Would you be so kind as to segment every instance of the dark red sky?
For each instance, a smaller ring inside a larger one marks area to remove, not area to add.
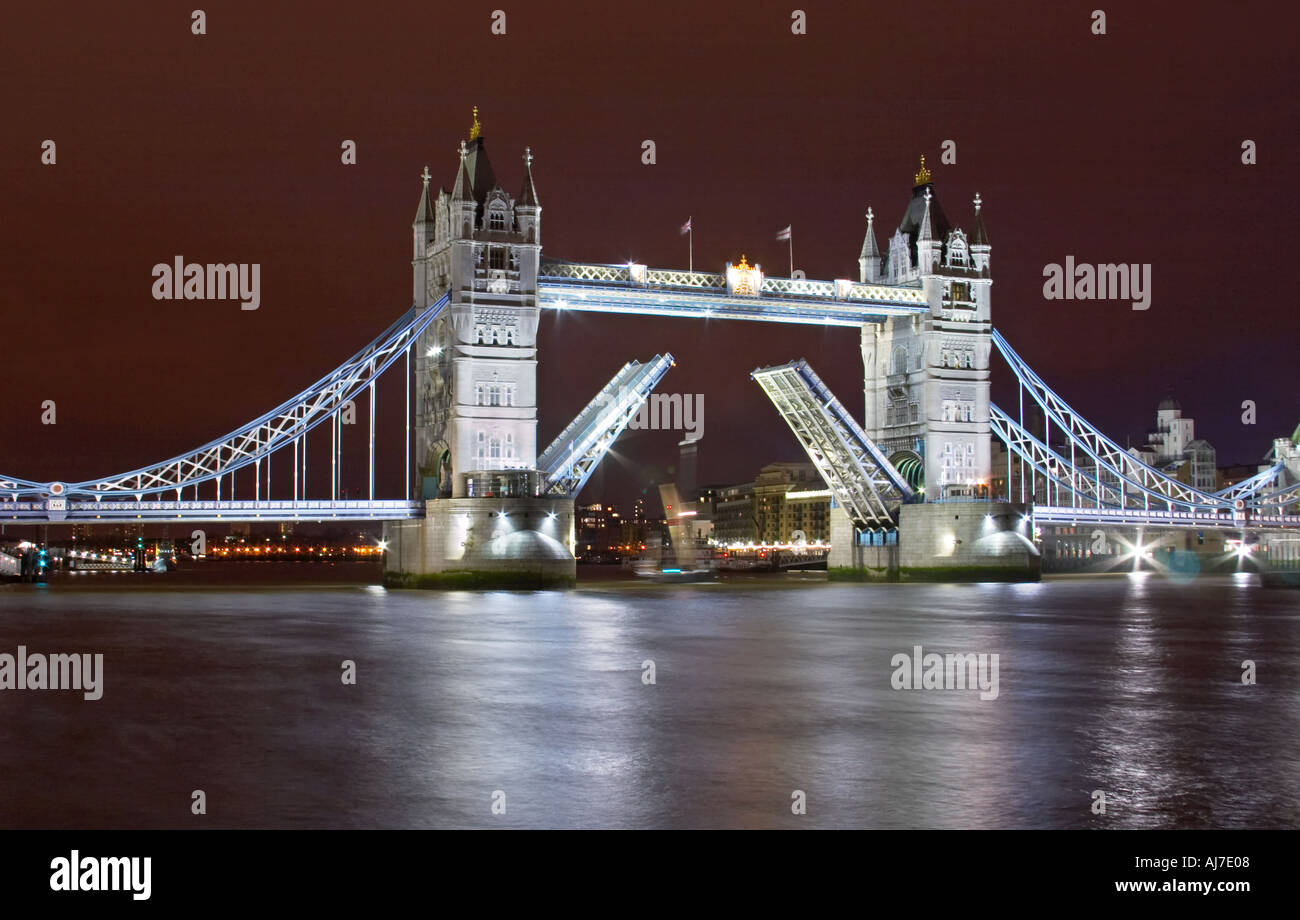
[[[494,4],[225,4],[209,9],[207,36],[191,35],[189,11],[174,4],[24,5],[6,11],[0,50],[4,219],[0,224],[0,304],[6,327],[0,411],[0,472],[40,480],[105,475],[166,458],[234,428],[317,378],[379,332],[410,304],[410,229],[423,165],[449,186],[472,104],[480,107],[489,152],[502,183],[516,192],[523,146],[533,147],[546,253],[569,259],[685,266],[679,224],[694,216],[696,267],[714,269],[743,253],[783,275],[786,255],[774,232],[793,223],[796,263],[812,278],[855,277],[867,204],[877,210],[881,242],[903,214],[918,154],[927,154],[949,219],[968,226],[973,193],[981,192],[993,247],[995,323],[1060,395],[1118,440],[1145,432],[1160,398],[1172,389],[1226,462],[1254,460],[1298,422],[1295,295],[1286,273],[1295,260],[1296,14],[1283,4],[1154,3],[1109,8],[1107,36],[1090,34],[1090,4],[994,3],[806,4],[808,35],[790,34],[790,6],[764,3],[528,4],[507,7],[507,35],[489,33]],[[540,441],[546,443],[625,360],[671,349],[679,361],[661,389],[707,395],[702,480],[740,481],[766,461],[800,457],[792,437],[747,372],[804,356],[854,411],[861,411],[861,366],[854,331],[572,314],[543,320]],[[179,253],[192,260],[262,263],[262,308],[243,313],[234,302],[154,302],[150,267]],[[1041,268],[1070,254],[1082,262],[1152,262],[1154,301],[1146,313],[1119,302],[1044,301]],[[625,499],[675,460],[674,433],[626,435],[599,485],[585,496]],[[957,141],[958,165],[937,166],[941,141]],[[359,165],[339,164],[342,139],[357,140]],[[58,166],[40,165],[40,142],[57,140]],[[1244,138],[1257,141],[1259,166],[1240,165]],[[1240,424],[1242,400],[1258,401],[1258,426]],[[57,400],[58,425],[40,425],[42,400]],[[657,141],[658,165],[641,165],[641,140]],[[1006,369],[995,366],[995,397],[1009,401]]]

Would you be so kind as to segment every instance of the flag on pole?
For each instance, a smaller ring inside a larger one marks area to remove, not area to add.
[[[680,231],[680,235],[685,235],[692,232],[692,219],[688,217],[688,220],[681,226]]]
[[[776,238],[779,241],[787,241],[792,239],[792,224],[779,232]]]

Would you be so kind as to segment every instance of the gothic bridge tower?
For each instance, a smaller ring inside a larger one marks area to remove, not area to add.
[[[411,484],[412,498],[424,500],[424,518],[386,523],[386,578],[399,585],[507,584],[516,586],[572,583],[575,576],[573,502],[568,497],[540,494],[537,442],[538,277],[541,209],[532,177],[530,151],[525,147],[513,197],[498,180],[488,156],[476,108],[469,138],[458,146],[458,168],[450,190],[431,191],[427,167],[413,228],[413,303],[422,309],[449,293],[448,305],[417,342],[414,369],[416,471]]]
[[[524,149],[519,193],[513,197],[500,185],[490,164],[476,107],[469,140],[460,142],[458,168],[451,192],[441,189],[431,198],[428,168],[413,228],[413,297],[416,308],[424,308],[450,290],[450,305],[423,335],[415,363],[416,481],[411,484],[414,498],[531,495],[535,478],[537,409],[536,388],[538,310],[537,297],[541,209],[531,174],[531,151]]]
[[[974,200],[973,228],[970,233],[951,225],[940,204],[923,157],[905,213],[882,254],[876,243],[873,211],[867,210],[868,228],[859,260],[861,282],[921,288],[928,302],[929,312],[912,317],[893,317],[880,324],[862,326],[861,347],[864,365],[865,431],[891,455],[891,460],[931,500],[952,496],[983,494],[990,480],[989,363],[992,348],[990,248],[978,194]]]

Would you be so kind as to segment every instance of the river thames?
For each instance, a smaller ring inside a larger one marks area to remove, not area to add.
[[[810,576],[674,587],[595,583],[567,592],[418,592],[355,584],[172,584],[145,576],[94,575],[50,586],[0,586],[0,653],[103,653],[103,698],[88,701],[76,691],[0,690],[0,827],[482,827],[1253,828],[1300,826],[1300,592],[1262,588],[1252,574],[1177,583],[1148,575],[1054,578],[1036,584],[830,585]],[[997,694],[967,689],[895,689],[895,658],[923,653],[997,655]],[[207,814],[192,814],[195,790],[202,790]]]

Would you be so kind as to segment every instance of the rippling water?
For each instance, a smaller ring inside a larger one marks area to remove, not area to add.
[[[104,698],[91,703],[75,693],[0,690],[0,826],[101,827],[966,827],[1247,827],[1300,826],[1300,592],[1262,589],[1252,577],[1204,579],[1187,586],[1142,576],[1053,580],[1034,585],[874,586],[762,583],[674,588],[610,586],[551,593],[390,592],[366,586],[141,589],[125,581],[103,589],[0,587],[0,652],[103,652]],[[998,653],[1001,693],[987,702],[977,692],[893,690],[891,658],[920,644],[927,651]],[[189,813],[194,789],[207,793],[207,816]],[[340,682],[342,660],[357,662],[357,685]],[[1091,814],[1093,790],[1108,794],[1106,817]],[[791,814],[792,790],[807,793],[807,815]],[[1257,662],[1258,684],[1240,682],[1244,659]],[[497,790],[505,793],[505,815],[490,811]],[[646,660],[655,663],[655,684],[642,683]]]

